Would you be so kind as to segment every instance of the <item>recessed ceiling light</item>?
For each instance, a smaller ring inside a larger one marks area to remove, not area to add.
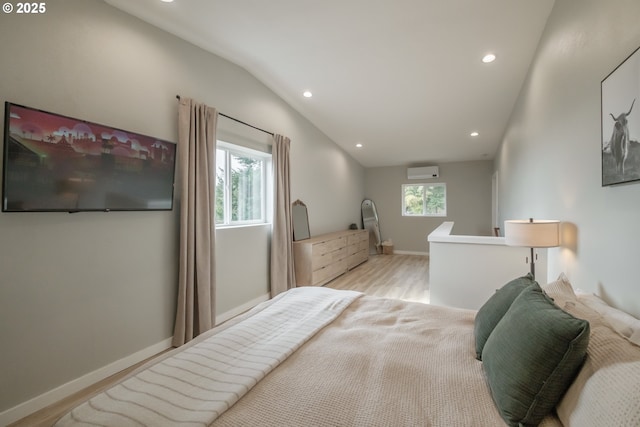
[[[495,54],[489,53],[482,58],[482,62],[485,63],[489,63],[493,62],[496,58]]]
[[[473,132],[472,133],[471,131],[470,136],[475,137],[479,136],[479,133],[475,131]]]
[[[357,143],[356,146],[357,148],[361,148],[364,146],[360,143]]]
[[[162,2],[169,3],[173,2],[175,0],[161,0]]]
[[[303,91],[303,96],[307,98],[309,98],[313,96],[313,94],[309,91],[305,91],[304,93]]]

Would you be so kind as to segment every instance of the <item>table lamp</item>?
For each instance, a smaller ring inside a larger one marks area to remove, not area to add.
[[[534,248],[546,248],[559,246],[559,227],[560,221],[554,220],[534,220],[531,218],[528,220],[509,220],[505,221],[505,242],[507,246],[531,247],[531,257],[530,266],[532,275],[535,279],[535,267]]]

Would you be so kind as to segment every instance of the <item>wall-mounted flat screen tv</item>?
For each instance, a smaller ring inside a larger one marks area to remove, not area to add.
[[[173,206],[174,176],[177,147],[175,143],[106,126],[6,102],[5,107],[2,200],[2,212],[54,212],[170,210]]]

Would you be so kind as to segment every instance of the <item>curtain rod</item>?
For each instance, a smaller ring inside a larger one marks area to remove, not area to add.
[[[235,118],[219,112],[219,115],[239,123],[249,127],[273,136],[274,136],[274,133],[260,128]],[[176,97],[179,101],[181,99],[180,95],[176,95]]]

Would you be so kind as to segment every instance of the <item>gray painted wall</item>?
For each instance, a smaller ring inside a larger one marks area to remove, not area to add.
[[[455,221],[453,234],[492,235],[491,216],[491,180],[493,168],[493,161],[446,162],[439,165],[440,178],[425,180],[408,180],[406,167],[389,167],[367,168],[365,172],[365,187],[366,197],[374,201],[378,211],[382,240],[392,239],[395,250],[424,253],[428,252],[427,236],[444,221]],[[402,184],[423,183],[447,183],[447,217],[410,217],[402,216]]]
[[[0,83],[0,99],[170,140],[177,140],[177,106],[175,95],[188,96],[216,107],[221,111],[291,138],[292,197],[304,200],[309,206],[312,233],[342,229],[359,219],[359,206],[364,194],[364,168],[266,87],[242,69],[125,14],[98,0],[48,1],[45,15],[0,14],[0,57],[4,58]],[[60,385],[171,337],[174,318],[177,272],[178,207],[173,212],[0,214],[0,367],[0,412]],[[216,263],[225,267],[219,270],[218,312],[227,310],[268,292],[268,235],[264,227],[220,232]],[[242,270],[242,275],[233,275],[234,266]]]
[[[549,280],[555,279],[560,272],[566,272],[575,287],[599,293],[612,304],[640,317],[640,290],[637,277],[640,228],[640,183],[608,187],[601,187],[601,105],[600,82],[640,45],[640,3],[636,0],[556,0],[528,77],[514,111],[496,160],[500,181],[500,216],[502,220],[533,217],[566,221],[564,247],[549,250]],[[631,139],[638,139],[640,135],[631,135]],[[632,114],[640,114],[635,108]]]

